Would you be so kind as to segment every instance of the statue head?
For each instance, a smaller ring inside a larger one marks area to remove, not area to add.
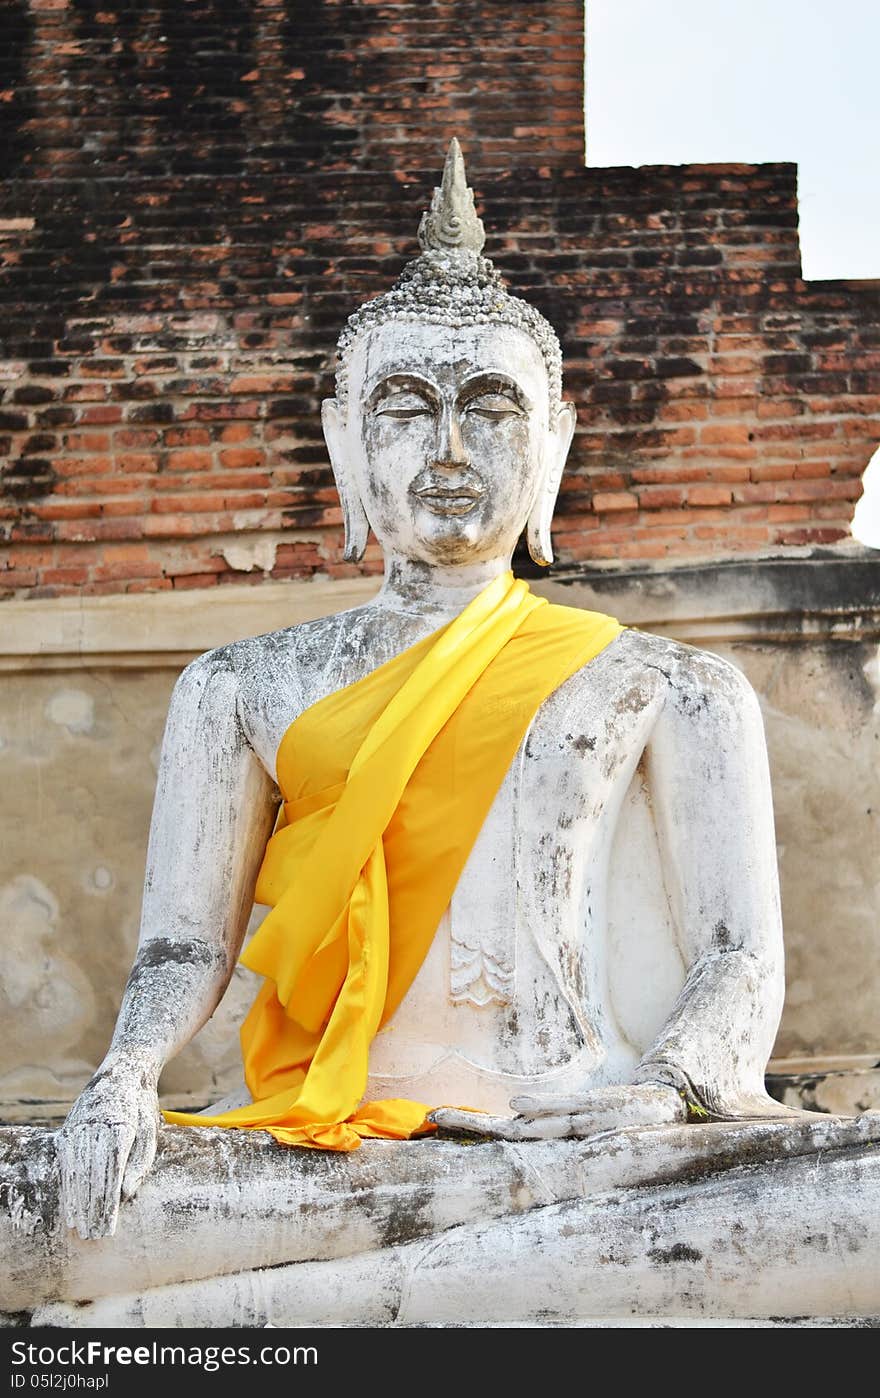
[[[339,339],[336,397],[323,402],[323,426],[346,521],[346,558],[357,561],[363,554],[370,526],[385,549],[428,564],[465,563],[511,553],[524,526],[532,559],[541,564],[551,563],[550,522],[576,420],[573,405],[561,401],[561,349],[553,329],[534,307],[507,292],[492,263],[481,255],[485,237],[466,178],[458,141],[451,142],[441,182],[419,227],[420,256],[406,266],[392,290],[362,305],[350,318]]]

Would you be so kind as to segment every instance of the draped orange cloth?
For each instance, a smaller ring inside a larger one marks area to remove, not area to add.
[[[417,974],[488,810],[537,708],[549,694],[608,645],[623,628],[610,616],[546,603],[508,572],[494,580],[451,622],[360,680],[313,704],[292,723],[278,747],[277,774],[284,801],[281,819],[266,849],[256,888],[256,900],[272,907],[242,957],[243,964],[266,977],[240,1033],[251,1104],[215,1115],[164,1112],[169,1123],[269,1130],[282,1143],[344,1151],[357,1148],[363,1136],[406,1138],[426,1129],[427,1104],[396,1100],[363,1103],[371,1040],[396,1010]]]

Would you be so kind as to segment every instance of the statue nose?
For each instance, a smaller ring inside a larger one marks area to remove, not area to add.
[[[439,431],[434,465],[441,469],[458,467],[469,464],[462,438],[458,412],[447,410],[440,414]]]

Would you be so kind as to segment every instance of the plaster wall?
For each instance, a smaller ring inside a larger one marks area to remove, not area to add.
[[[340,583],[277,583],[204,595],[103,597],[7,603],[0,653],[0,765],[4,795],[0,848],[0,1010],[6,1030],[0,1050],[0,1114],[17,1121],[61,1114],[104,1054],[135,947],[152,795],[165,712],[176,674],[189,657],[221,642],[351,606],[375,590],[374,579]],[[787,947],[787,999],[772,1068],[810,1085],[825,1075],[811,1104],[845,1110],[880,1102],[872,1067],[880,1056],[880,977],[875,976],[880,899],[880,777],[877,760],[880,680],[871,555],[792,562],[775,575],[770,563],[635,574],[555,574],[534,586],[554,599],[615,612],[624,620],[714,650],[742,668],[761,697],[771,758]],[[237,1025],[255,991],[255,978],[240,968],[219,1011],[162,1078],[167,1101],[199,1105],[233,1087],[238,1065]]]

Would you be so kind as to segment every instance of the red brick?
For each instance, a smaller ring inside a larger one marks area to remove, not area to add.
[[[677,486],[646,486],[640,487],[636,493],[640,508],[663,508],[680,506],[684,504],[686,500],[685,488]]]
[[[703,486],[689,486],[687,490],[687,503],[691,506],[721,506],[730,504],[732,499],[731,489],[723,486],[707,485]]]
[[[109,388],[104,383],[92,383],[88,384],[69,384],[64,391],[64,400],[68,402],[99,402],[109,397]]]
[[[166,497],[154,497],[151,506],[153,513],[181,515],[211,511],[222,511],[226,504],[226,496],[219,492],[206,491],[201,493],[179,494]]]
[[[739,425],[731,423],[722,425],[706,425],[699,430],[699,439],[701,444],[741,444],[749,442],[752,438],[753,429],[746,424]]]
[[[92,477],[103,474],[109,474],[113,469],[113,461],[110,457],[90,456],[71,456],[52,457],[52,466],[59,476],[72,477]]]
[[[65,446],[72,452],[106,452],[110,446],[110,436],[105,433],[71,432],[65,436]]]
[[[780,504],[768,506],[767,516],[771,523],[790,522],[809,518],[809,509],[802,505],[785,505]]]
[[[146,580],[139,580],[126,582],[124,589],[125,593],[140,593],[165,590],[171,590],[172,586],[171,579],[164,577]]]
[[[235,423],[224,426],[221,430],[219,436],[219,440],[224,443],[241,443],[250,440],[252,435],[252,428],[248,425],[244,423]]]
[[[159,432],[149,429],[134,429],[129,428],[113,433],[113,439],[114,447],[132,448],[153,446],[160,441]]]
[[[11,569],[0,570],[0,591],[9,588],[31,588],[36,586],[38,579],[38,572],[33,569]]]
[[[102,517],[122,518],[128,516],[142,516],[146,507],[146,502],[142,494],[132,498],[108,500],[101,502],[100,509]]]
[[[67,566],[55,568],[43,568],[41,576],[42,584],[64,584],[72,586],[80,586],[88,581],[90,575],[88,566],[83,565],[78,566]],[[2,587],[4,574],[0,573],[0,587]]]
[[[115,466],[119,471],[143,474],[155,473],[159,466],[159,458],[157,454],[147,453],[122,452],[115,455],[114,460]]]
[[[705,419],[709,413],[709,405],[705,402],[685,399],[666,403],[661,406],[658,415],[660,421],[688,421]],[[714,414],[718,411],[718,403],[712,403],[712,410]]]
[[[116,580],[126,580],[132,577],[145,578],[161,577],[162,571],[160,563],[142,561],[133,564],[127,561],[106,561],[93,567],[91,571],[92,578],[97,581]]]
[[[855,476],[842,479],[802,480],[780,485],[777,489],[779,498],[794,501],[807,501],[841,499],[855,502],[860,496],[862,492],[861,480]]]
[[[54,500],[47,502],[34,503],[30,508],[30,513],[37,518],[47,520],[74,519],[83,519],[100,516],[101,506],[97,502],[85,501],[78,499],[71,501]]]
[[[808,544],[829,544],[846,538],[850,532],[843,527],[836,528],[812,527],[793,530],[779,531],[775,536],[775,542],[787,546],[793,547]]]
[[[240,448],[221,451],[219,455],[221,466],[228,468],[238,468],[253,467],[263,464],[266,458],[263,451],[256,449],[246,449]]]
[[[167,470],[172,471],[209,471],[213,464],[213,455],[208,451],[186,449],[188,450],[173,450],[168,452],[164,463]]]
[[[212,435],[208,429],[191,427],[177,427],[165,430],[162,434],[163,445],[167,447],[193,447],[210,445]]]
[[[789,479],[794,475],[794,466],[789,463],[772,462],[774,463],[762,463],[752,467],[750,473],[752,480],[758,482]]]
[[[806,412],[809,403],[803,400],[789,401],[777,399],[762,399],[757,403],[757,417],[775,420],[800,416]],[[815,404],[810,402],[811,410],[816,411]]]
[[[593,497],[593,507],[598,513],[636,510],[639,504],[638,497],[630,492],[616,491],[614,492],[597,492]]]
[[[112,424],[122,420],[122,409],[114,405],[105,405],[83,409],[79,414],[79,423],[90,425],[97,425]]]
[[[830,476],[831,472],[830,464],[826,461],[803,461],[795,466],[794,473],[794,478],[821,478]]]
[[[125,375],[125,367],[120,361],[113,359],[99,359],[97,360],[83,360],[80,365],[80,373],[84,376],[98,379],[102,381],[114,379],[122,379]]]
[[[292,383],[293,375],[255,374],[253,375],[242,375],[232,379],[229,385],[229,393],[244,393],[264,395],[289,391]]]

